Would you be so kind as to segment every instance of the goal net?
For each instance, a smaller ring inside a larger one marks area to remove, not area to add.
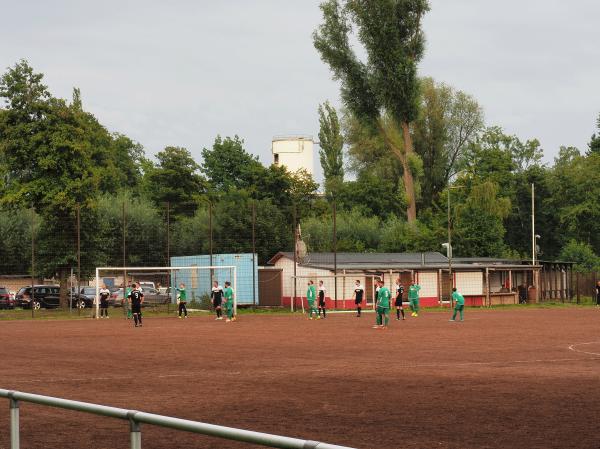
[[[186,292],[187,309],[207,312],[213,309],[210,298],[214,282],[221,288],[225,288],[225,283],[229,282],[234,292],[234,313],[237,313],[237,266],[183,266],[161,267],[97,267],[95,279],[92,290],[95,290],[93,312],[95,316],[99,317],[100,299],[100,289],[107,288],[110,292],[109,307],[123,307],[123,314],[127,314],[127,296],[131,289],[131,284],[139,282],[144,295],[143,308],[155,311],[176,311],[179,293],[177,289],[183,284]]]

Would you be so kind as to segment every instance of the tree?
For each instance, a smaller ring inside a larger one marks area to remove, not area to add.
[[[217,136],[211,149],[203,148],[202,153],[203,161],[201,171],[206,177],[212,188],[216,191],[226,191],[233,187],[240,189],[248,188],[252,186],[252,182],[256,177],[257,171],[262,172],[264,168],[256,156],[249,154],[243,147],[244,141],[236,135],[234,138]]]
[[[344,175],[343,158],[343,147],[344,141],[340,130],[341,128],[336,110],[327,101],[318,108],[320,129],[318,134],[320,145],[319,156],[324,175],[326,191],[336,192],[339,184],[343,182]]]
[[[75,212],[77,208],[93,211],[93,200],[98,190],[99,182],[98,171],[94,162],[96,135],[89,132],[90,116],[82,111],[79,95],[77,91],[72,104],[52,97],[42,82],[43,75],[35,73],[26,61],[21,61],[7,71],[0,80],[0,96],[4,98],[7,106],[0,115],[0,164],[6,171],[0,205],[12,208],[35,208],[41,220],[38,264],[41,274],[58,277],[61,285],[61,305],[67,306],[66,277],[71,267],[75,266],[76,258],[75,244],[76,236]],[[93,257],[99,249],[94,244],[94,221],[90,220],[86,233],[81,236],[86,248],[86,257]]]
[[[159,162],[147,174],[147,186],[151,198],[157,206],[162,207],[168,202],[174,218],[182,216],[192,216],[197,209],[198,197],[206,191],[204,181],[198,172],[200,167],[195,161],[188,150],[184,148],[170,146],[155,155]]]
[[[594,153],[599,154],[600,154],[600,113],[599,115],[596,124],[597,126],[598,134],[594,133],[592,136],[590,141],[588,145],[588,153],[589,155]]]
[[[570,240],[561,250],[559,257],[560,259],[565,261],[574,262],[573,268],[576,272],[583,273],[588,273],[592,271],[600,271],[600,258],[595,254],[593,249],[588,243],[578,242],[575,240]]]
[[[320,4],[324,21],[314,33],[314,44],[324,62],[328,64],[336,79],[341,80],[341,98],[349,111],[383,136],[387,147],[395,156],[402,166],[407,203],[407,218],[412,224],[416,219],[416,197],[414,181],[410,166],[414,152],[410,130],[411,125],[418,117],[419,87],[417,66],[423,54],[425,40],[421,25],[422,16],[430,9],[427,0],[389,0],[377,2],[367,2],[360,0],[346,0],[343,7],[338,0],[327,0]],[[362,44],[367,55],[366,62],[361,61],[349,43],[352,26],[356,27],[358,39]],[[394,134],[402,135],[402,142],[394,138]],[[389,133],[391,128],[395,133]]]
[[[455,254],[465,257],[473,256],[486,257],[501,257],[505,255],[507,249],[504,243],[505,230],[502,222],[510,212],[510,200],[505,197],[499,197],[499,185],[490,181],[485,181],[472,187],[465,202],[456,206],[456,214],[455,237],[453,244]]]
[[[437,83],[431,78],[423,78],[421,82],[422,97],[419,116],[414,125],[414,139],[415,151],[421,158],[423,162],[423,173],[421,183],[421,202],[424,207],[430,207],[436,196],[444,190],[451,178],[455,176],[464,166],[466,149],[476,138],[483,125],[483,111],[474,98],[443,83]]]

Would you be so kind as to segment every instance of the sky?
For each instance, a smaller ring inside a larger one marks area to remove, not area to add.
[[[154,0],[105,0],[98,2],[75,0],[0,0],[4,20],[0,28],[0,65],[2,69],[25,57],[46,82],[54,96],[70,98],[74,86],[81,89],[84,108],[94,114],[110,131],[121,132],[142,143],[150,155],[169,145],[187,147],[200,162],[203,147],[210,147],[216,135],[243,137],[247,149],[266,163],[271,163],[271,138],[278,134],[318,134],[317,105],[327,100],[339,107],[339,87],[312,45],[311,35],[321,19],[318,0],[177,0],[167,2]],[[545,152],[545,160],[551,163],[561,145],[572,145],[585,150],[600,110],[600,26],[600,1],[594,0],[431,0],[431,11],[423,22],[428,44],[419,72],[473,95],[484,109],[487,125],[498,125],[523,139],[538,138]]]

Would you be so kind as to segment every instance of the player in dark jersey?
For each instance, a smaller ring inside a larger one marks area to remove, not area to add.
[[[403,299],[404,287],[400,278],[397,278],[396,283],[396,293],[395,304],[396,310],[397,320],[400,320],[400,313],[402,316],[402,320],[405,320],[405,314],[403,308]]]
[[[109,318],[108,313],[108,300],[110,296],[110,292],[106,287],[106,285],[103,285],[102,289],[99,290],[100,302],[100,318],[105,318],[103,317]]]
[[[139,283],[137,285],[132,283],[132,289],[128,296],[129,302],[131,306],[131,309],[134,320],[135,327],[142,326],[142,314],[141,309],[144,298],[142,290]]]
[[[361,284],[359,279],[355,281],[355,286],[353,296],[357,310],[357,317],[361,317],[361,311],[364,292],[364,288]]]
[[[213,287],[211,293],[211,301],[216,312],[217,317],[216,320],[223,320],[222,313],[222,308],[223,290],[221,286],[219,285],[218,281],[213,281]]]
[[[326,307],[325,296],[326,290],[323,284],[323,280],[319,281],[318,290],[318,318],[322,317],[321,316],[321,312],[323,314],[323,318],[326,318]]]

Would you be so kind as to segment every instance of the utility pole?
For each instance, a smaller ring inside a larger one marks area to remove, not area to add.
[[[78,299],[81,290],[80,286],[81,270],[81,259],[80,242],[81,244],[80,237],[80,205],[78,202],[76,211],[77,227],[77,277],[78,275],[77,283],[77,287]],[[77,308],[78,310],[78,316],[82,315],[81,314],[81,305],[78,300]],[[95,302],[97,302],[99,298],[95,298],[94,305],[95,306]],[[97,278],[95,282],[100,282]],[[97,313],[93,311],[93,315]],[[92,308],[95,311],[95,307]],[[99,318],[96,315],[95,318]]]
[[[252,202],[252,277],[253,281],[252,285],[253,291],[252,296],[253,294],[253,305],[256,305],[257,301],[256,294],[256,237],[255,233],[256,223],[256,204],[254,200]]]
[[[35,280],[35,210],[32,206],[31,213],[31,303],[30,301],[31,307],[31,315],[34,319],[35,288],[34,290]]]
[[[297,245],[297,215],[296,206],[294,203],[293,208],[293,231],[294,235],[293,244],[293,259],[294,265],[293,269],[294,283],[292,305],[292,311],[295,311],[295,303],[297,295]]]
[[[334,196],[333,203],[333,241],[334,263],[334,306],[337,310],[337,228],[336,217],[337,213],[336,208],[336,201]]]

